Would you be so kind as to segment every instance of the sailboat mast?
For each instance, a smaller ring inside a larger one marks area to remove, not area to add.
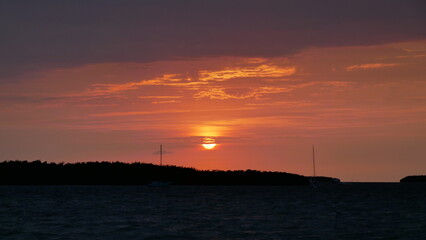
[[[313,160],[313,176],[316,177],[315,161],[315,154],[314,145],[312,146]]]
[[[162,166],[162,153],[163,155],[162,148],[162,144],[160,144],[160,166]]]

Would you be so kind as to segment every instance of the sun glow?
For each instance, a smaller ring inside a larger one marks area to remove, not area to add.
[[[205,149],[210,150],[216,147],[217,144],[216,143],[214,138],[210,137],[204,137],[203,139],[203,143],[201,144]]]
[[[220,126],[202,125],[196,127],[195,134],[197,136],[204,136],[204,141],[213,140],[211,137],[216,137],[222,135],[223,130],[224,132],[224,127]]]
[[[211,143],[207,144],[202,144],[202,145],[205,149],[210,150],[216,147],[216,144],[214,143]]]

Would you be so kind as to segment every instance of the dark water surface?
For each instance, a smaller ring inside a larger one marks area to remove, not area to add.
[[[198,186],[172,186],[164,188],[153,188],[142,186],[0,186],[0,239],[121,239],[357,239],[426,239],[426,184],[372,183],[357,183],[332,186],[323,186],[317,189],[306,187],[296,187]]]

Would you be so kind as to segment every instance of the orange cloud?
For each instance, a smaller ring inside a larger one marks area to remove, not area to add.
[[[172,99],[181,98],[184,96],[140,96],[137,98],[146,99]]]
[[[296,71],[296,67],[293,66],[289,67],[280,67],[273,65],[264,64],[259,66],[253,67],[247,67],[239,68],[241,67],[233,68],[226,68],[225,70],[215,71],[210,71],[204,70],[199,72],[199,81],[224,81],[235,78],[250,77],[281,77],[293,75]]]
[[[377,63],[373,64],[364,64],[352,65],[345,68],[347,71],[362,70],[374,69],[386,67],[391,67],[399,65],[400,64],[392,63],[387,64],[385,63]]]
[[[165,114],[182,113],[201,112],[205,112],[220,111],[218,112],[227,111],[242,111],[251,110],[255,110],[258,108],[252,107],[241,107],[239,108],[223,108],[214,110],[208,109],[180,109],[172,110],[168,109],[157,111],[141,111],[119,112],[114,112],[102,113],[92,114],[89,116],[96,117],[104,117],[123,116],[129,116],[144,115]]]
[[[189,110],[164,110],[160,111],[139,111],[121,112],[112,112],[104,113],[92,114],[89,116],[100,117],[105,117],[122,116],[126,116],[143,115],[162,114],[179,113],[192,112]]]
[[[214,87],[216,88],[210,88],[206,90],[198,92],[192,96],[197,99],[205,98],[222,100],[229,99],[239,99],[258,98],[265,94],[277,93],[281,93],[290,91],[291,90],[287,88],[271,87],[264,87],[256,88],[248,92],[248,93],[236,95],[237,94],[231,94],[226,92],[225,88]]]
[[[267,59],[265,58],[250,58],[245,61],[247,63],[262,63],[267,62]]]
[[[75,94],[72,96],[103,96],[115,94],[130,90],[134,90],[139,89],[144,86],[162,86],[183,87],[187,89],[198,90],[199,87],[207,85],[212,81],[223,81],[235,78],[250,78],[254,77],[263,78],[269,77],[272,78],[289,76],[295,74],[296,70],[296,66],[286,67],[281,67],[270,64],[262,64],[266,59],[252,59],[244,64],[257,64],[257,66],[239,67],[230,67],[217,71],[212,71],[204,70],[198,71],[199,79],[195,80],[181,74],[164,74],[159,77],[151,79],[133,82],[117,83],[103,83],[93,84],[81,94]],[[270,93],[271,89],[258,89],[259,93],[250,93],[250,96],[241,96],[229,95],[224,98],[229,98],[242,99],[252,97],[261,93]],[[200,94],[209,94],[213,99],[222,98],[224,94],[217,89],[213,89]],[[155,98],[148,96],[146,97],[139,97],[142,98]],[[220,95],[221,97],[216,97]],[[156,98],[161,98],[157,96]]]
[[[284,106],[288,107],[290,106],[294,108],[298,108],[315,106],[319,104],[318,103],[314,103],[302,101],[274,101],[276,102],[271,102],[253,103],[247,103],[244,105],[251,106]]]
[[[193,97],[197,99],[205,98],[222,100],[229,99],[245,99],[251,97],[250,95],[244,95],[238,96],[229,94],[225,92],[225,88],[210,88],[210,89],[198,92],[199,93],[194,94],[194,96]]]
[[[191,81],[192,80],[183,79],[180,74],[165,74],[160,77],[149,80],[144,80],[137,82],[131,82],[120,84],[94,84],[92,85],[94,88],[86,90],[83,95],[99,96],[112,94],[122,92],[122,91],[138,89],[143,86],[179,86],[183,87],[192,86],[197,86],[202,84],[206,84],[205,82]]]
[[[177,103],[181,101],[171,100],[166,100],[164,101],[154,101],[150,103],[155,104],[160,104],[173,103]]]
[[[157,99],[157,100],[150,102],[153,104],[158,104],[173,103],[177,103],[182,101],[180,101],[174,100],[176,99],[183,98],[183,96],[140,96],[137,98],[144,99]]]

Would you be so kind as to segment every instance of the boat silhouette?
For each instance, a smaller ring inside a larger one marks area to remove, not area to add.
[[[312,154],[313,160],[313,175],[310,179],[310,187],[314,188],[318,188],[319,186],[319,182],[317,181],[316,174],[315,157],[315,152],[314,145],[312,145],[312,152],[313,156]]]
[[[166,187],[172,185],[170,184],[172,183],[163,181],[157,180],[155,180],[147,184],[146,185],[146,186],[151,187]],[[164,145],[160,144],[160,166],[162,166],[162,162],[163,158],[162,160],[163,150],[163,146]]]

